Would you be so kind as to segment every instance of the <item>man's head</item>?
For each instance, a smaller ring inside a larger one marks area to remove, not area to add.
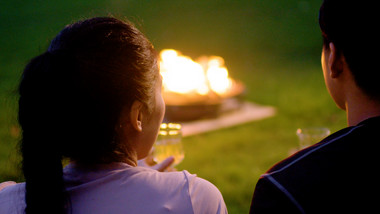
[[[330,49],[333,42],[337,56],[342,55],[347,63],[348,67],[352,74],[358,87],[363,90],[366,94],[375,99],[380,100],[380,72],[377,65],[380,61],[380,34],[377,29],[380,23],[380,12],[375,1],[365,0],[360,1],[342,0],[324,0],[320,9],[319,22],[323,37],[324,49]]]

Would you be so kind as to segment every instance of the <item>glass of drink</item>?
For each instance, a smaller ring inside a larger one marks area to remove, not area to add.
[[[170,156],[174,157],[175,161],[172,166],[178,165],[184,158],[184,151],[182,143],[181,125],[176,123],[161,123],[160,129],[157,140],[154,145],[153,150],[153,155],[154,161],[158,163],[161,162]]]
[[[302,149],[317,143],[326,137],[330,134],[330,130],[328,128],[324,127],[309,127],[307,128],[301,128],[297,129],[297,135],[299,139],[299,149]]]

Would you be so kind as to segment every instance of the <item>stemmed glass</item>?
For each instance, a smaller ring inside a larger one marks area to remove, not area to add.
[[[177,123],[161,123],[160,129],[157,140],[154,145],[153,150],[153,157],[155,162],[159,163],[161,162],[170,156],[174,157],[175,161],[172,166],[178,165],[184,158],[184,151],[182,143],[181,125]]]
[[[307,147],[313,144],[317,143],[321,140],[326,137],[330,134],[330,130],[328,128],[324,127],[309,127],[305,128],[301,128],[297,129],[297,135],[299,139],[299,149],[302,149]]]

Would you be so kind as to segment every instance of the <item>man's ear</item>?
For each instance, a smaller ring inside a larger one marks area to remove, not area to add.
[[[335,46],[331,41],[329,44],[329,46],[330,50],[328,58],[328,64],[331,78],[335,78],[339,77],[343,70],[345,60],[343,54],[339,53],[338,52]]]
[[[132,126],[136,131],[141,132],[142,132],[142,128],[143,110],[143,104],[139,101],[134,101],[131,107],[130,115],[130,119]]]

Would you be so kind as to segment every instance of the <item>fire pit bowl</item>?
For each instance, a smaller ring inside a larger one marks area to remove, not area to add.
[[[218,116],[221,105],[222,104],[202,104],[194,105],[196,104],[192,105],[166,105],[166,110],[165,119],[166,121],[175,122],[184,122],[196,120],[201,119],[214,118]]]
[[[164,121],[169,122],[185,122],[203,119],[215,118],[226,112],[238,109],[241,103],[241,96],[245,89],[243,83],[236,82],[234,86],[229,93],[224,94],[223,97],[214,93],[211,93],[205,96],[196,96],[189,94],[185,95],[181,94],[165,94],[166,110]]]
[[[160,52],[160,73],[163,79],[163,95],[166,105],[166,109],[165,122],[181,122],[207,118],[217,117],[225,108],[226,100],[240,95],[244,90],[243,84],[229,77],[228,71],[224,63],[224,58],[217,56],[202,56],[197,61],[193,61],[190,57],[181,54],[180,52],[173,49],[165,49]]]

